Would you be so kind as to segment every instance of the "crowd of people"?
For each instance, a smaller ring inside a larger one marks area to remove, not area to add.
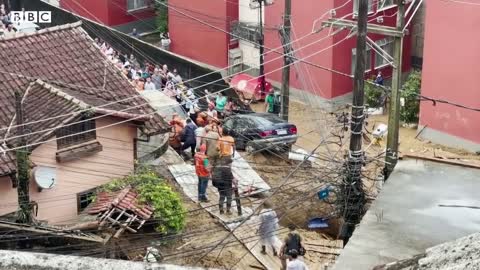
[[[17,32],[11,19],[11,14],[6,8],[4,4],[0,4],[0,35],[4,37],[10,37],[15,36],[16,32]]]

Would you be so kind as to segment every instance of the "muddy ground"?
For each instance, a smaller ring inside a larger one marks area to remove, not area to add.
[[[323,144],[315,151],[316,156],[314,164],[301,166],[286,180],[288,175],[297,167],[300,161],[289,161],[285,155],[269,152],[243,156],[257,172],[272,188],[269,201],[271,207],[277,211],[282,228],[294,223],[299,228],[304,239],[315,240],[328,238],[335,239],[341,222],[334,217],[338,216],[333,205],[319,200],[316,193],[324,186],[338,184],[341,179],[341,166],[345,160],[348,147],[349,133],[343,130],[343,124],[337,121],[337,116],[343,111],[337,111],[336,115],[316,109],[302,103],[292,102],[290,108],[290,122],[296,124],[300,137],[294,149],[302,148],[308,152],[313,150],[322,140]],[[228,244],[217,258],[220,249],[211,252],[199,261],[199,259],[228,234],[227,230],[204,210],[195,211],[199,206],[184,196],[185,207],[189,210],[186,229],[182,236],[161,245],[167,262],[185,265],[192,265],[230,269],[235,264],[237,269],[256,269],[251,266],[261,267],[258,261],[235,239],[231,237],[226,240]],[[400,131],[400,153],[420,153],[427,156],[442,155],[446,157],[467,160],[467,162],[479,162],[478,156],[416,139],[417,130],[402,127]],[[380,146],[371,145],[368,149],[367,154],[369,161],[363,171],[365,188],[370,199],[375,199],[379,182],[375,180],[384,166],[382,153],[384,152],[385,142],[380,142]],[[314,217],[331,217],[329,227],[320,231],[312,231],[307,228],[308,221]],[[336,257],[321,258],[318,254],[309,253],[304,260],[315,269]],[[371,131],[375,125],[386,122],[387,116],[373,116],[368,118],[366,129]],[[242,199],[242,204],[247,205],[258,198]],[[258,111],[263,111],[263,104],[253,104],[253,108]],[[368,146],[372,135],[367,135],[363,145]],[[169,175],[168,171],[161,174]],[[175,185],[170,175],[170,181]]]

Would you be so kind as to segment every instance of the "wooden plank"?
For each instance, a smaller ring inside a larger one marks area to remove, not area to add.
[[[340,249],[332,248],[327,247],[315,246],[304,244],[304,248],[308,251],[317,252],[321,253],[328,254],[340,255],[341,250]]]
[[[458,161],[449,160],[441,159],[436,158],[418,154],[405,154],[400,157],[402,158],[409,158],[425,160],[430,161],[443,163],[451,165],[455,165],[470,168],[480,169],[480,165]]]
[[[304,244],[309,245],[319,246],[330,247],[338,248],[342,249],[343,247],[343,241],[341,240],[326,240],[320,239],[318,240],[309,240],[304,242]]]

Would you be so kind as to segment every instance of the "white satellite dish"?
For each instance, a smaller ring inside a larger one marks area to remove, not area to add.
[[[34,179],[40,189],[50,189],[54,187],[56,183],[56,168],[52,167],[39,166],[34,169],[33,175],[34,173]]]

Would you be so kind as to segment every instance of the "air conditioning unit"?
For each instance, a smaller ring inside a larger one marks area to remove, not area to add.
[[[228,69],[229,75],[230,75],[242,72],[243,68],[243,54],[241,50],[242,49],[236,48],[234,49],[230,49],[229,52],[229,71]]]

